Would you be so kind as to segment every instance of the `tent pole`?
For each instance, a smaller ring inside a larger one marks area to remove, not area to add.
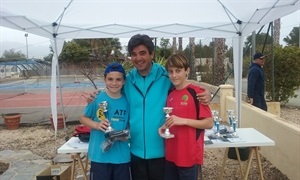
[[[242,87],[242,75],[243,57],[243,45],[242,26],[242,21],[240,21],[238,20],[239,27],[239,31],[238,33],[239,35],[237,40],[236,43],[233,44],[237,46],[237,48],[233,48],[236,50],[234,57],[237,59],[234,59],[234,65],[235,75],[234,73],[235,81],[235,88],[236,106],[236,115],[238,119],[238,126],[239,128],[242,127],[241,118],[241,113]]]
[[[242,127],[241,118],[241,108],[242,100],[241,102],[242,96],[242,77],[243,61],[243,53],[242,55],[243,47],[243,40],[241,34],[239,37],[239,64],[238,83],[239,81],[238,86],[238,93],[237,91],[238,95],[237,103],[238,109],[238,127],[240,128]]]
[[[52,25],[53,27],[53,37],[54,55],[52,61],[52,67],[51,86],[51,109],[53,121],[54,128],[55,132],[55,137],[57,133],[57,103],[56,84],[56,78],[58,74],[59,83],[60,97],[62,113],[63,116],[64,128],[66,134],[66,120],[64,109],[62,94],[61,83],[60,78],[60,74],[58,60],[58,55],[57,38],[57,34],[55,30],[55,28],[57,25],[58,24],[54,22]]]
[[[238,102],[239,104],[238,103],[239,110],[238,108],[239,112],[238,117],[239,125],[238,127],[242,128],[241,117],[242,113],[241,109],[242,103],[242,79],[243,63],[243,37],[241,33],[239,36],[239,65],[240,63],[239,70],[239,92],[238,90],[239,97]],[[240,33],[242,30],[242,22],[240,25]]]
[[[66,130],[66,119],[64,109],[63,99],[62,96],[63,96],[62,94],[61,81],[60,77],[59,62],[57,65],[57,69],[59,84],[60,98],[60,102],[62,103],[60,103],[62,111],[63,120],[64,124],[64,130]]]
[[[57,50],[56,46],[57,46],[55,37],[54,36],[51,42],[51,43],[54,48],[54,54],[52,59],[51,80],[51,91],[50,95],[51,99],[51,112],[53,121],[53,125],[55,133],[55,137],[56,137],[57,131],[57,94],[56,83],[57,70],[56,72],[57,66],[57,59],[58,53],[57,55]]]
[[[66,119],[64,109],[62,94],[61,81],[60,76],[60,72],[59,63],[57,63],[56,69],[57,67],[57,72],[59,83],[60,100],[60,104],[61,106],[63,119],[64,125],[64,129],[66,132]],[[57,45],[56,36],[54,39],[55,48],[55,52],[58,60]]]

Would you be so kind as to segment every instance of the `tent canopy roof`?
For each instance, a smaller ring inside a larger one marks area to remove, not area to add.
[[[112,37],[127,38],[138,33],[143,34],[147,34],[152,37],[232,37],[237,36],[241,33],[245,36],[262,26],[274,20],[300,9],[299,0],[266,0],[260,1],[238,0],[190,0],[186,1],[174,0],[126,0],[122,1],[116,0],[96,0],[98,1],[68,0],[53,1],[45,0],[34,1],[30,0],[1,0],[1,26],[24,31],[45,37],[52,38],[54,33],[58,39],[102,38]]]

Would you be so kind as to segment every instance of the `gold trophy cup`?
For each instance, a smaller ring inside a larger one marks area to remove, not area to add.
[[[107,108],[108,104],[107,101],[102,101],[99,105],[100,108],[104,114],[105,118],[108,119],[108,117],[107,110],[108,112]],[[105,133],[112,131],[113,131],[113,128],[109,125],[110,126],[106,129]]]

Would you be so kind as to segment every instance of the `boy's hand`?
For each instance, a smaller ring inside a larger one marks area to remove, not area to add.
[[[100,130],[104,132],[106,131],[110,124],[108,120],[106,119],[104,120],[100,121],[102,122],[97,123],[97,125],[95,129]]]
[[[159,135],[162,137],[163,137],[164,132],[166,128],[165,124],[164,126],[163,124],[158,130]]]
[[[185,125],[187,124],[186,120],[177,116],[173,115],[172,115],[166,119],[166,121],[165,126],[169,128],[170,128],[175,125],[176,125],[180,126]]]

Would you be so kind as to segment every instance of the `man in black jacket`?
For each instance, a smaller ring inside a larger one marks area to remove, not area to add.
[[[247,93],[249,100],[250,104],[251,104],[257,107],[266,111],[267,111],[267,107],[265,99],[265,94],[264,96],[265,90],[265,77],[263,68],[265,56],[261,53],[256,53],[254,56],[254,62],[251,64],[250,69],[248,75],[248,82]]]

